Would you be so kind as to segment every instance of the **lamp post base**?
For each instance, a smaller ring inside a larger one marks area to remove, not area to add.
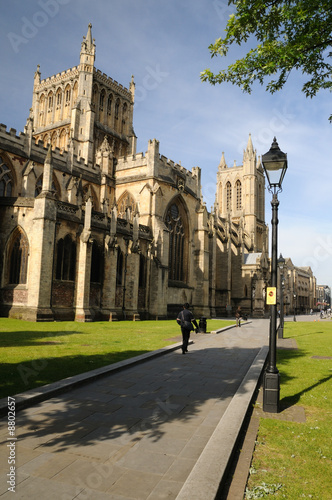
[[[280,386],[280,376],[279,372],[273,373],[265,372],[263,382],[263,411],[271,413],[279,413]]]

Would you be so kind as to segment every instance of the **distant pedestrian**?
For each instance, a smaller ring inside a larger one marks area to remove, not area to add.
[[[241,307],[239,306],[236,311],[235,315],[236,319],[236,325],[237,327],[241,327],[241,319],[242,315],[241,311]]]
[[[181,328],[183,342],[182,345],[182,354],[188,353],[188,344],[190,336],[190,332],[194,329],[194,325],[198,330],[198,325],[195,319],[193,313],[189,309],[190,305],[186,302],[183,306],[183,310],[178,314],[177,321]]]

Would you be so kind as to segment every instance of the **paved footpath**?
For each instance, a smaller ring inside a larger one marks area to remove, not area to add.
[[[16,444],[10,448],[6,418],[0,420],[0,499],[73,500],[150,500],[169,499],[208,500],[214,498],[222,472],[226,465],[267,354],[269,320],[253,320],[238,327],[216,333],[192,335],[193,344],[185,355],[178,349],[85,384],[18,412],[16,419]],[[15,494],[8,490],[9,456],[15,452]]]

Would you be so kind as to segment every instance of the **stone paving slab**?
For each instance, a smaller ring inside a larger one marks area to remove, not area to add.
[[[200,465],[209,468],[209,461],[220,463],[220,455],[224,457],[236,437],[248,406],[252,389],[257,383],[268,340],[268,320],[255,320],[238,328],[229,329],[217,334],[199,334],[193,336],[194,344],[189,347],[189,353],[184,355],[177,349],[168,351],[167,355],[154,357],[116,372],[92,379],[89,383],[19,411],[17,418],[16,448],[17,454],[16,487],[15,498],[6,488],[6,464],[1,463],[0,499],[14,498],[46,500],[54,498],[61,500],[87,499],[138,500],[181,499],[195,470],[198,474]],[[201,481],[190,500],[215,498],[209,495],[210,486]],[[1,454],[7,436],[1,433]],[[218,472],[220,481],[222,474],[221,467]],[[257,365],[257,356],[262,360]]]

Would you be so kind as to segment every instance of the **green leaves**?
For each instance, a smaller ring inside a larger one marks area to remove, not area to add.
[[[210,82],[213,86],[218,83],[229,82],[240,87],[244,92],[251,93],[253,84],[256,80],[262,85],[271,75],[276,77],[266,82],[266,90],[273,94],[284,86],[291,71],[298,70],[309,77],[301,89],[307,97],[314,97],[319,90],[332,90],[332,66],[331,61],[332,53],[330,49],[332,44],[332,10],[330,1],[311,0],[293,1],[280,1],[272,0],[265,2],[258,0],[230,0],[228,4],[233,4],[237,7],[235,14],[231,15],[227,23],[224,38],[220,37],[209,48],[212,58],[217,56],[226,57],[232,45],[247,45],[253,34],[259,44],[253,48],[249,46],[247,54],[217,73],[213,73],[209,68],[201,72],[201,80]]]

